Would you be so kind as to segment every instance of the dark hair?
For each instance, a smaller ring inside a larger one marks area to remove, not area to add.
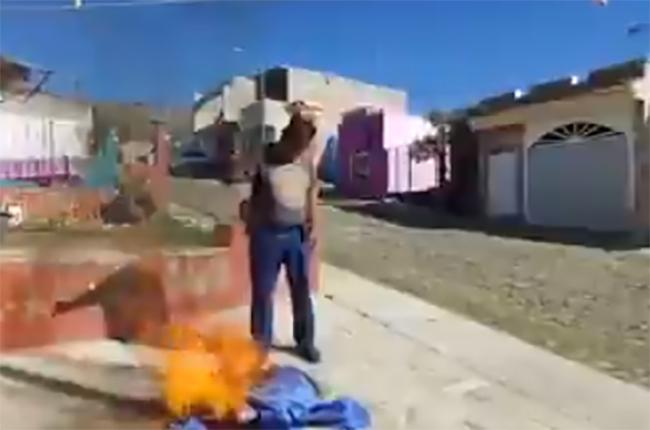
[[[301,114],[297,113],[292,115],[288,125],[282,130],[280,138],[277,144],[273,145],[273,157],[277,162],[282,163],[292,162],[306,150],[316,133],[316,128],[312,121],[303,118]]]

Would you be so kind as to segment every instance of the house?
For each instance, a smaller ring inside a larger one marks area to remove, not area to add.
[[[0,206],[10,209],[17,215],[15,221],[60,217],[62,213],[77,219],[97,219],[102,195],[96,190],[90,190],[75,186],[81,183],[91,160],[92,120],[91,105],[83,101],[51,94],[43,90],[48,77],[52,72],[33,67],[24,62],[4,57],[0,57],[0,190]]]
[[[387,87],[378,86],[328,73],[286,66],[272,67],[252,77],[238,76],[222,84],[216,89],[201,97],[194,105],[194,131],[198,130],[213,123],[217,118],[227,121],[239,121],[243,109],[255,102],[265,99],[281,102],[292,102],[300,100],[307,100],[320,104],[323,108],[323,118],[326,126],[335,130],[338,125],[342,113],[361,106],[368,105],[401,112],[407,112],[407,94],[403,91]]]
[[[10,59],[3,57],[0,62],[2,69],[2,98],[0,102],[0,180],[37,182],[42,185],[58,182],[75,181],[79,179],[90,154],[89,144],[93,125],[90,104],[80,101],[48,93],[41,90],[45,77],[38,82],[32,80],[33,71],[31,67]]]
[[[319,104],[322,108],[317,139],[324,147],[327,140],[336,135],[341,116],[345,112],[363,105],[368,105],[396,112],[407,112],[407,95],[404,91],[373,85],[327,73],[285,66],[270,68],[252,77],[238,76],[222,84],[215,90],[201,97],[194,105],[194,131],[197,133],[217,122],[227,124],[235,122],[239,124],[241,133],[235,146],[242,147],[237,151],[243,156],[237,161],[245,164],[252,156],[247,156],[259,149],[260,144],[277,139],[282,129],[288,122],[289,116],[285,108],[288,103],[304,100]],[[246,170],[242,167],[234,170]]]
[[[478,182],[483,211],[489,217],[514,217],[536,225],[559,227],[578,227],[596,230],[625,231],[649,226],[648,200],[650,196],[649,177],[648,123],[650,94],[650,64],[645,58],[592,71],[583,79],[572,77],[534,85],[526,92],[518,91],[483,100],[466,112],[478,142]]]
[[[423,192],[438,187],[443,180],[439,176],[439,163],[446,161],[434,152],[417,151],[417,143],[425,140],[434,141],[438,131],[424,118],[369,108],[362,108],[346,113],[339,128],[338,157],[338,185],[342,192],[351,197],[370,198],[383,198],[391,195]]]

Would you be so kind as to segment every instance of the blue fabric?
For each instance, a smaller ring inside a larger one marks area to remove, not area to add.
[[[202,421],[195,417],[191,417],[186,420],[173,423],[169,426],[169,430],[209,430],[206,426]]]
[[[290,430],[308,427],[323,427],[344,430],[366,429],[370,427],[371,421],[368,411],[356,401],[350,398],[343,397],[332,400],[323,400],[316,384],[306,373],[294,367],[286,366],[275,369],[270,377],[250,394],[248,402],[258,413],[256,421],[243,428],[252,428],[272,430]],[[226,428],[217,423],[205,423],[195,418],[191,418],[183,422],[173,424],[169,430],[207,430],[215,428]],[[236,428],[229,424],[228,428]]]
[[[293,429],[318,426],[347,430],[367,428],[370,426],[370,415],[359,403],[352,399],[343,397],[335,400],[322,400],[317,385],[307,374],[297,368],[286,366],[277,368],[269,379],[265,383],[253,390],[249,398],[250,405],[259,413],[258,428],[271,429]]]
[[[252,336],[265,348],[269,348],[272,342],[273,320],[273,295],[281,265],[285,265],[289,283],[293,315],[293,332],[296,343],[303,345],[312,345],[314,338],[314,318],[309,285],[309,263],[310,245],[304,230],[301,226],[283,228],[263,227],[257,229],[253,232],[250,244],[250,257],[252,286],[251,325]]]

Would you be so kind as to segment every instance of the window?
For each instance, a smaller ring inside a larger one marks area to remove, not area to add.
[[[274,68],[263,73],[264,79],[263,84],[264,82],[263,88],[260,87],[261,80],[259,75],[256,80],[256,84],[257,100],[261,99],[263,94],[264,98],[279,101],[288,101],[288,70],[283,68]]]
[[[370,175],[370,166],[369,153],[366,151],[360,151],[355,153],[352,159],[351,168],[351,176],[353,177],[367,179]]]
[[[536,145],[564,143],[569,142],[618,136],[624,134],[606,126],[587,122],[574,122],[558,127],[542,136],[535,144]]]

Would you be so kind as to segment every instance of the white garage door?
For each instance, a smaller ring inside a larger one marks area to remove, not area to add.
[[[488,213],[492,216],[505,216],[517,214],[517,155],[513,152],[502,152],[504,153],[490,155],[488,161]]]
[[[534,144],[529,151],[528,174],[528,204],[530,221],[535,224],[551,226],[580,227],[602,230],[617,230],[626,228],[628,217],[626,205],[628,174],[628,148],[624,134],[599,125],[584,123],[573,123],[554,130]]]

